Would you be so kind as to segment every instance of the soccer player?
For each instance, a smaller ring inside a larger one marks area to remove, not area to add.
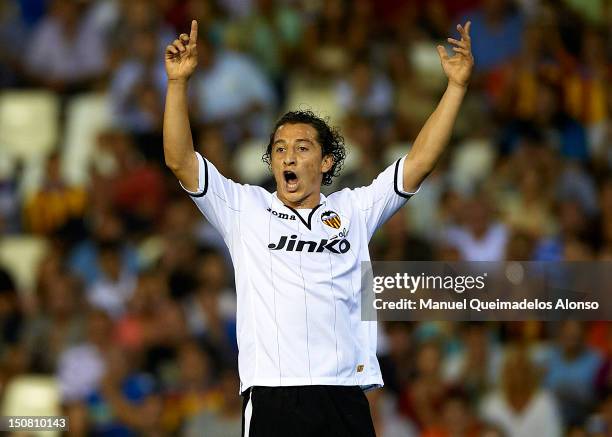
[[[343,137],[314,114],[305,111],[289,112],[278,121],[271,134],[265,157],[275,178],[277,191],[272,194],[260,187],[239,184],[224,177],[212,163],[194,151],[188,116],[187,81],[197,67],[197,21],[192,21],[190,35],[182,34],[166,48],[165,61],[168,80],[163,132],[165,161],[207,220],[220,231],[230,251],[234,265],[237,295],[237,333],[239,352],[240,391],[243,396],[243,436],[374,436],[374,430],[367,399],[362,391],[383,385],[376,353],[376,322],[361,322],[360,291],[361,280],[360,263],[369,260],[368,243],[375,231],[415,193],[423,180],[433,169],[447,143],[468,83],[473,64],[469,35],[470,23],[457,27],[462,40],[448,39],[456,53],[450,57],[443,46],[437,47],[448,85],[441,101],[420,132],[408,154],[384,170],[369,186],[338,191],[326,197],[320,191],[322,184],[329,184],[338,171],[344,157]]]

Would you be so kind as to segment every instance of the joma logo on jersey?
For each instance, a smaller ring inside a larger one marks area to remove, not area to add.
[[[341,225],[341,220],[339,216],[336,212],[332,211],[325,211],[321,216],[321,220],[322,220],[324,224],[335,229],[339,229]]]
[[[304,251],[314,253],[320,253],[327,250],[333,253],[342,254],[346,253],[350,249],[350,245],[349,241],[343,238],[331,239],[333,240],[322,239],[318,242],[314,241],[301,240],[297,240],[297,235],[292,235],[288,238],[287,236],[281,236],[279,240],[276,244],[272,243],[268,245],[268,248],[272,250],[282,250],[300,252]]]
[[[271,209],[272,208],[267,208],[268,213],[269,212],[276,217],[286,220],[296,220],[296,216],[295,215],[291,215],[284,213],[280,213]]]

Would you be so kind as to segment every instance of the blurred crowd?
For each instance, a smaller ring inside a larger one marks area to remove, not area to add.
[[[386,166],[406,152],[447,85],[434,47],[456,33],[455,24],[471,20],[475,71],[448,151],[420,192],[375,235],[370,248],[374,260],[563,261],[612,261],[612,2],[603,0],[6,0],[0,2],[0,88],[4,91],[45,90],[60,99],[59,139],[41,163],[39,178],[33,184],[23,160],[0,166],[0,240],[33,237],[45,243],[44,255],[29,271],[31,286],[24,287],[10,268],[0,268],[0,406],[4,389],[23,374],[53,375],[58,381],[63,411],[70,416],[71,435],[240,436],[242,401],[238,394],[235,298],[231,261],[220,237],[204,219],[164,165],[161,135],[165,88],[163,49],[196,18],[199,22],[199,66],[190,86],[192,127],[196,146],[228,178],[275,189],[261,158],[273,120],[287,108],[310,107],[342,128],[349,153],[342,174],[330,189],[367,184]],[[583,437],[612,435],[612,326],[606,322],[396,323],[380,324],[379,355],[386,387],[368,394],[378,435],[385,437]],[[102,95],[110,118],[93,136],[94,152],[81,162],[84,177],[72,177],[74,150],[64,143],[75,99]]]

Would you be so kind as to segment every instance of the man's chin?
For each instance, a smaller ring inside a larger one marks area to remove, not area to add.
[[[283,196],[288,200],[292,202],[297,202],[301,201],[303,197],[303,192],[302,194],[301,190],[291,191],[287,190],[283,190]]]
[[[302,202],[304,198],[304,194],[302,189],[298,188],[292,191],[287,187],[285,186],[277,191],[281,198],[283,200],[287,203],[298,204]]]

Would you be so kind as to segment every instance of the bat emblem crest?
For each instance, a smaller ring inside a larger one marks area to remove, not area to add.
[[[321,218],[322,222],[326,225],[335,229],[339,229],[341,225],[341,220],[339,216],[336,212],[332,211],[326,211],[322,213]]]

